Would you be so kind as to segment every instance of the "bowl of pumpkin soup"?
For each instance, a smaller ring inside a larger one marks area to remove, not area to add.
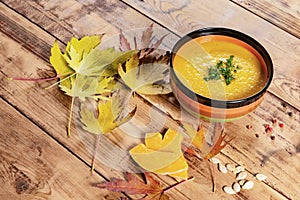
[[[184,36],[176,43],[171,53],[170,66],[171,86],[174,94],[182,107],[190,113],[205,119],[219,121],[228,121],[237,119],[251,112],[259,106],[263,99],[264,95],[272,80],[273,74],[273,66],[272,61],[267,51],[261,44],[251,37],[238,31],[226,28],[212,27],[194,31]]]

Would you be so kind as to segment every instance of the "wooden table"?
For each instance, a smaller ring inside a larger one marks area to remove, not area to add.
[[[56,40],[63,48],[73,35],[79,37],[87,35],[105,33],[105,39],[118,34],[120,29],[124,31],[147,27],[151,24],[169,33],[164,45],[170,49],[179,38],[190,31],[209,26],[219,26],[232,28],[243,32],[257,39],[269,52],[274,63],[275,72],[274,78],[262,104],[252,113],[237,121],[225,123],[225,132],[236,137],[216,156],[224,163],[244,164],[248,173],[248,178],[256,183],[253,189],[243,191],[233,196],[222,192],[222,186],[231,184],[235,178],[233,173],[222,174],[216,168],[216,191],[212,193],[210,172],[207,163],[186,154],[189,165],[189,175],[196,179],[168,191],[167,195],[172,199],[273,199],[300,199],[300,78],[300,4],[299,0],[153,0],[50,0],[1,0],[0,7],[0,109],[0,199],[121,199],[127,196],[122,193],[116,193],[103,189],[92,187],[93,183],[106,181],[112,178],[124,178],[124,173],[106,165],[97,159],[95,172],[91,174],[90,169],[91,155],[74,126],[72,136],[68,139],[66,132],[70,103],[70,99],[57,88],[43,90],[50,82],[7,81],[7,77],[39,77],[51,72],[52,68],[49,62],[50,48]],[[162,116],[166,127],[176,126],[174,119],[180,118],[180,108],[172,95],[137,96],[135,101],[139,108],[135,120],[145,124],[157,123]],[[114,131],[108,139],[119,143],[121,147],[128,151],[132,139],[121,131]],[[161,176],[153,176],[165,186],[176,183],[171,177]],[[255,173],[264,173],[268,178],[263,183],[253,179]],[[274,129],[273,134],[265,134],[264,124],[270,124]],[[143,117],[144,113],[151,113],[153,119]],[[245,125],[252,125],[253,129],[247,129]],[[279,128],[278,123],[283,123],[285,127]],[[272,124],[272,119],[277,119],[277,124]],[[273,141],[271,135],[275,136]]]

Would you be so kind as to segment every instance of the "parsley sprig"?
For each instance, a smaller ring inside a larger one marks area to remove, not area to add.
[[[234,65],[233,62],[233,60],[234,56],[232,55],[225,61],[227,62],[220,61],[214,66],[209,67],[208,73],[208,77],[204,77],[205,82],[206,81],[213,80],[218,80],[222,78],[223,77],[227,86],[228,85],[235,79],[234,73],[237,73],[237,69],[238,70],[242,68],[238,65]]]

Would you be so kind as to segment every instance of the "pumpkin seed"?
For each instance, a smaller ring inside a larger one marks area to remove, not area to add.
[[[227,169],[223,164],[219,163],[218,166],[219,171],[223,173],[227,173],[229,171]]]
[[[244,180],[239,180],[238,182],[240,185],[241,186],[245,185],[243,184],[248,180],[242,179]]]
[[[253,188],[254,186],[254,182],[252,181],[247,181],[243,184],[242,189],[244,189],[248,190]]]
[[[223,189],[224,192],[228,194],[236,194],[236,193],[232,188],[228,186],[224,186]]]
[[[237,180],[242,180],[246,178],[247,176],[247,172],[245,171],[241,171],[241,172],[237,174],[236,179]]]
[[[235,171],[235,166],[233,164],[227,163],[225,166],[228,170],[232,172]]]
[[[238,174],[239,173],[243,171],[245,171],[245,167],[243,166],[239,166],[241,165],[237,166],[236,166],[234,170],[234,173]]]
[[[217,164],[222,162],[217,158],[214,157],[210,159],[213,164]]]
[[[240,192],[241,188],[240,184],[236,182],[232,184],[234,185],[232,186],[233,190],[237,193]]]
[[[266,180],[267,176],[263,174],[256,174],[255,177],[257,180],[262,181]]]

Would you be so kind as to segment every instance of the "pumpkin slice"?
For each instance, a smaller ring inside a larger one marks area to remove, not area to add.
[[[168,129],[164,136],[158,132],[159,133],[150,133],[146,134],[145,144],[139,144],[130,150],[130,154],[136,163],[144,169],[155,173],[160,174],[169,175],[173,177],[183,179],[187,179],[187,173],[188,165],[185,159],[181,150],[181,144],[183,137],[182,135],[171,129]]]

